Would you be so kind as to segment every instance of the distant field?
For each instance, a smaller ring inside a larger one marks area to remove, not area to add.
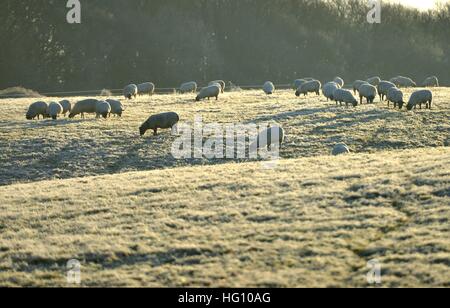
[[[82,263],[82,286],[217,287],[366,287],[367,262],[376,258],[382,265],[383,287],[429,286],[450,287],[450,88],[434,89],[435,99],[433,110],[399,111],[380,103],[352,108],[338,107],[320,97],[296,98],[291,91],[280,91],[268,98],[260,91],[227,92],[217,101],[195,103],[192,95],[158,95],[127,102],[124,117],[99,120],[90,115],[87,119],[26,121],[24,114],[32,99],[0,99],[0,286],[66,286],[66,262],[76,258]],[[195,115],[202,115],[204,123],[250,123],[277,122],[285,128],[288,138],[281,152],[282,158],[274,169],[266,169],[259,161],[241,160],[175,160],[169,151],[174,137],[166,130],[157,137],[139,137],[138,128],[149,115],[163,111],[178,111],[182,122],[192,123]],[[337,142],[346,142],[355,154],[339,157],[329,156],[331,149]]]

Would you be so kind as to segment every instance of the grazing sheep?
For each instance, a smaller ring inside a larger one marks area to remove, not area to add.
[[[421,110],[422,108],[422,104],[426,104],[426,108],[427,108],[431,109],[432,107],[433,93],[429,90],[420,90],[413,93],[412,94],[407,105],[407,110],[409,111],[416,108],[417,105],[419,105]]]
[[[404,87],[404,88],[411,87],[417,87],[417,84],[411,79],[407,77],[399,76],[398,76],[391,79],[390,82],[394,84],[399,88]]]
[[[404,104],[404,97],[403,92],[399,89],[395,87],[389,89],[387,94],[388,106],[389,107],[390,106],[390,102],[394,103],[394,108],[398,107],[396,106],[398,105],[401,110]]]
[[[333,96],[337,106],[338,102],[341,106],[344,101],[346,105],[348,108],[348,104],[352,104],[353,107],[356,107],[358,105],[358,101],[357,100],[353,95],[351,91],[344,89],[338,89],[334,91]]]
[[[111,110],[110,114],[113,114],[118,116],[121,117],[123,112],[125,109],[120,101],[116,100],[108,99],[105,101],[108,102],[110,104]]]
[[[101,116],[106,119],[110,113],[111,111],[111,107],[109,103],[105,101],[98,101],[96,105],[96,118],[100,118],[100,116]]]
[[[275,86],[272,82],[268,81],[263,85],[263,91],[268,95],[272,95],[275,91]]]
[[[61,104],[57,102],[50,102],[48,107],[48,111],[47,114],[54,120],[56,120],[59,115],[63,113],[63,108]]]
[[[69,115],[69,118],[73,118],[80,113],[82,118],[85,118],[84,114],[87,113],[96,113],[96,105],[98,101],[99,100],[93,99],[88,99],[77,102],[72,109]]]
[[[353,89],[355,96],[356,94],[356,92],[359,91],[359,87],[364,84],[369,84],[368,82],[360,80],[356,80],[353,84]]]
[[[47,103],[40,101],[37,102],[33,103],[30,105],[26,114],[26,119],[28,120],[32,120],[36,118],[36,117],[39,119],[41,115],[44,118],[48,117],[48,107]]]
[[[363,102],[363,98],[366,98],[367,103],[374,103],[374,101],[377,95],[377,89],[376,87],[369,84],[362,84],[359,88],[360,104],[364,103]]]
[[[322,86],[320,82],[321,81],[315,80],[311,81],[309,81],[301,85],[297,90],[295,94],[298,98],[302,93],[305,97],[308,93],[315,93],[318,95],[320,95],[320,91]]]
[[[224,93],[226,85],[226,83],[222,80],[215,80],[217,81],[212,81],[207,85],[210,86],[211,86],[215,84],[219,84],[221,89],[221,93]]]
[[[283,143],[285,138],[285,134],[284,130],[281,126],[277,125],[273,125],[265,129],[259,133],[256,139],[249,148],[254,148],[256,147],[258,149],[262,148],[266,148],[270,149],[274,146],[278,146],[281,147]]]
[[[377,88],[380,99],[382,102],[384,101],[390,88],[394,88],[397,86],[391,82],[387,81],[381,81],[378,86],[378,88]]]
[[[214,85],[213,85],[203,88],[197,96],[195,101],[199,101],[203,99],[208,98],[209,101],[211,97],[215,97],[217,101],[218,99],[218,97],[221,91],[220,85],[216,84]]]
[[[170,112],[166,113],[158,114],[156,115],[152,115],[147,121],[143,123],[139,129],[141,137],[142,136],[146,133],[146,131],[150,129],[153,130],[155,137],[157,134],[157,130],[160,129],[170,129],[168,128],[174,129],[174,128],[179,121],[180,119],[178,114],[174,112]]]
[[[189,82],[183,83],[180,87],[180,92],[184,94],[185,93],[195,93],[197,90],[197,83],[192,81],[193,82]]]
[[[439,81],[437,77],[436,76],[432,76],[427,78],[426,78],[424,82],[421,84],[425,87],[439,87]]]
[[[68,100],[63,100],[58,103],[63,107],[63,111],[62,114],[63,114],[65,118],[66,116],[66,114],[71,112],[72,107],[70,101]]]
[[[305,79],[296,79],[293,83],[293,89],[296,90],[303,84],[307,82],[307,80]]]
[[[343,79],[340,77],[335,77],[333,81],[339,85],[341,89],[343,87],[345,83]]]
[[[125,98],[130,99],[130,101],[133,97],[136,98],[138,93],[138,87],[134,84],[130,84],[124,88],[124,94]]]
[[[335,145],[333,149],[331,154],[334,156],[336,156],[346,154],[350,154],[350,148],[344,143],[340,143],[336,145]]]
[[[147,83],[144,83],[137,85],[138,91],[138,95],[143,95],[147,94],[149,95],[153,95],[155,91],[155,84],[154,84],[150,82],[145,82]]]
[[[380,77],[376,76],[374,77],[368,78],[366,81],[370,84],[376,87],[378,87],[378,86],[382,80],[381,79]]]
[[[340,88],[338,84],[334,82],[328,82],[323,86],[322,91],[323,95],[327,98],[327,102],[329,100],[334,100],[333,93],[334,95],[334,91]]]

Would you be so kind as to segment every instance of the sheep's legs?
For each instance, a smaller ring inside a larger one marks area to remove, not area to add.
[[[157,136],[157,128],[155,128],[154,131],[153,135],[156,136]]]

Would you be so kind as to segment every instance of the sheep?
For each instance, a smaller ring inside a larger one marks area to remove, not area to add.
[[[185,93],[195,93],[197,90],[197,83],[193,81],[192,82],[188,82],[184,83],[180,86],[180,92],[184,94]]]
[[[394,108],[398,107],[396,106],[398,105],[401,110],[404,104],[403,96],[404,96],[402,91],[399,89],[395,87],[389,89],[387,94],[388,106],[389,107],[390,106],[390,102],[394,103]]]
[[[96,106],[96,118],[100,118],[100,116],[102,116],[106,119],[110,113],[111,111],[111,107],[109,103],[105,101],[97,101]]]
[[[58,103],[63,107],[63,111],[62,114],[63,114],[65,118],[66,116],[66,114],[71,112],[72,107],[70,101],[68,100],[63,100]]]
[[[336,145],[335,145],[333,149],[331,154],[334,156],[342,155],[345,154],[349,154],[351,152],[349,147],[344,143],[340,143]]]
[[[343,79],[340,77],[335,77],[333,81],[339,85],[341,89],[343,87],[345,83]]]
[[[208,98],[209,101],[211,97],[215,97],[217,101],[218,99],[218,97],[221,91],[221,89],[219,85],[217,84],[215,85],[213,85],[203,88],[197,96],[195,100],[198,101],[202,100],[203,99]]]
[[[301,85],[297,90],[295,94],[298,98],[303,93],[305,97],[308,93],[315,93],[318,95],[320,95],[320,91],[322,86],[320,82],[321,81],[315,80],[311,81],[309,81]]]
[[[133,97],[136,98],[138,93],[138,88],[135,84],[131,84],[127,86],[126,86],[123,91],[125,98],[130,99],[130,101]]]
[[[263,87],[263,91],[268,95],[272,95],[275,91],[275,86],[272,82],[268,81],[264,83]]]
[[[147,121],[144,122],[139,129],[140,135],[143,136],[149,129],[153,130],[155,137],[157,134],[157,130],[160,129],[170,129],[168,128],[174,129],[179,121],[180,119],[179,115],[174,112],[166,112],[168,113],[163,113],[155,115],[150,116]]]
[[[26,114],[26,119],[28,120],[32,120],[36,118],[36,117],[39,119],[41,115],[44,118],[48,117],[48,107],[47,103],[42,101],[37,101],[39,102],[35,102],[30,105]]]
[[[356,92],[359,91],[359,87],[364,84],[369,84],[368,82],[361,80],[356,80],[353,84],[353,89],[355,96],[356,94]]]
[[[405,88],[410,87],[417,87],[417,84],[411,79],[407,77],[399,76],[393,78],[389,81],[391,82],[397,86],[398,88],[403,87]]]
[[[50,102],[48,106],[48,110],[47,114],[54,120],[56,120],[59,115],[63,113],[63,108],[61,104],[57,102]]]
[[[362,84],[359,88],[360,104],[364,103],[363,102],[363,98],[366,98],[367,103],[373,103],[377,95],[377,89],[376,87],[369,84]]]
[[[336,89],[333,94],[333,97],[336,102],[336,106],[339,103],[341,106],[344,101],[347,107],[349,105],[347,104],[352,104],[353,107],[356,107],[358,105],[358,101],[357,100],[353,95],[351,91],[344,89]]]
[[[390,88],[393,88],[397,86],[391,82],[387,81],[381,81],[378,86],[377,88],[380,99],[383,102],[385,99]]]
[[[143,94],[153,95],[155,91],[155,84],[154,84],[150,82],[145,82],[147,83],[142,83],[138,85],[137,86],[138,91],[138,95],[145,95]]]
[[[431,109],[432,107],[433,93],[429,90],[420,90],[413,93],[412,94],[407,105],[407,110],[409,111],[416,108],[417,105],[419,105],[421,110],[422,108],[422,104],[426,104],[426,108],[427,108]]]
[[[219,84],[221,89],[221,93],[224,93],[226,85],[226,83],[222,80],[215,80],[217,81],[212,81],[207,85],[210,86],[211,86],[215,84]]]
[[[370,84],[374,86],[378,87],[379,83],[382,81],[380,77],[376,76],[374,77],[368,78],[366,81]]]
[[[323,95],[327,98],[327,102],[328,100],[332,100],[334,99],[333,95],[335,90],[339,89],[340,88],[338,84],[334,82],[328,82],[323,86],[322,91]]]
[[[436,76],[432,76],[427,78],[426,78],[424,82],[421,84],[425,87],[439,87],[439,81],[437,77]]]
[[[108,102],[110,104],[111,110],[110,115],[113,114],[118,116],[121,117],[124,110],[125,110],[121,102],[117,100],[107,99],[106,102]]]
[[[257,148],[255,149],[266,148],[270,149],[274,146],[278,146],[281,147],[283,143],[285,138],[285,134],[284,130],[281,126],[277,125],[273,125],[263,130],[258,134],[255,141],[250,145],[251,150],[252,149]],[[274,138],[272,141],[272,137]]]
[[[98,101],[99,100],[93,99],[86,99],[76,103],[72,109],[69,115],[69,118],[73,118],[80,113],[82,118],[85,118],[84,114],[87,113],[96,113],[96,105]]]
[[[303,84],[307,82],[307,80],[305,79],[296,79],[295,81],[294,79],[293,85],[293,89],[296,90]]]

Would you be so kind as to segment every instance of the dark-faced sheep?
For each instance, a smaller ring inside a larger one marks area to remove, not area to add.
[[[153,95],[155,91],[155,84],[151,82],[147,82],[137,85],[138,91],[138,95]]]
[[[199,101],[207,98],[208,100],[213,97],[215,97],[217,101],[221,90],[220,85],[216,84],[203,88],[197,96],[195,101]]]
[[[127,86],[126,86],[123,91],[124,97],[130,100],[134,97],[135,98],[137,97],[138,93],[138,88],[135,84],[131,84]]]
[[[121,102],[117,100],[107,99],[106,101],[110,104],[111,108],[111,110],[110,114],[116,115],[120,117],[121,117],[125,109]]]
[[[212,81],[207,85],[210,86],[211,86],[215,84],[219,84],[221,89],[221,93],[224,93],[226,87],[226,83],[222,80],[214,80],[216,81]]]
[[[59,102],[63,108],[63,112],[62,113],[64,116],[65,117],[68,112],[70,114],[72,108],[71,103],[69,100],[63,100]]]
[[[273,95],[271,94],[275,93],[275,86],[272,82],[268,81],[264,83],[263,88],[264,93],[268,95]]]
[[[180,119],[179,115],[174,112],[168,112],[150,116],[148,120],[143,123],[139,129],[140,135],[143,136],[147,130],[153,130],[153,135],[156,136],[158,129],[172,129],[176,126]]]
[[[415,110],[418,104],[422,110],[422,104],[425,104],[427,108],[431,109],[432,107],[433,93],[429,90],[420,90],[413,93],[412,94],[407,105],[407,110],[409,111],[413,109],[414,108]]]
[[[59,115],[63,113],[63,108],[60,103],[56,102],[50,102],[49,106],[48,107],[48,115],[54,120],[56,120],[57,119]]]
[[[30,105],[26,114],[26,119],[28,120],[32,120],[36,118],[36,117],[39,119],[41,115],[44,118],[48,117],[48,107],[47,103],[40,101],[33,103]]]
[[[98,101],[99,100],[93,99],[86,99],[76,103],[72,109],[69,115],[69,118],[74,118],[76,115],[81,114],[81,118],[85,118],[85,113],[96,113],[96,105]]]

